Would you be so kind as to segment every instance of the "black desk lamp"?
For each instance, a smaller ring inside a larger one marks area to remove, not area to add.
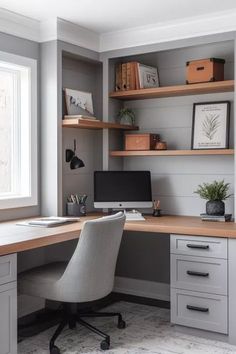
[[[70,162],[70,168],[73,169],[81,168],[85,166],[84,162],[79,158],[76,155],[76,141],[74,138],[74,151],[70,149],[66,149],[66,162]]]

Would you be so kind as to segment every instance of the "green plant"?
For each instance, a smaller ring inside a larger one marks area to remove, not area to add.
[[[193,193],[199,194],[200,197],[209,201],[221,201],[225,200],[231,196],[233,194],[228,194],[229,187],[230,183],[225,183],[224,180],[220,180],[222,181],[215,181],[212,183],[202,183],[204,184],[198,186],[198,189]]]
[[[121,109],[120,109],[117,116],[119,120],[120,119],[124,117],[125,116],[126,116],[130,117],[133,125],[134,125],[135,121],[135,114],[133,110],[129,108],[123,108]]]

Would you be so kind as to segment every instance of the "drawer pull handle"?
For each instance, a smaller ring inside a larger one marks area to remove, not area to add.
[[[198,249],[202,249],[206,250],[209,249],[209,245],[205,245],[191,244],[187,244],[188,249],[189,248]]]
[[[197,71],[199,71],[204,70],[204,66],[200,67],[197,67]]]
[[[207,277],[209,276],[209,273],[205,272],[190,271],[187,271],[187,274],[190,275],[194,276]]]
[[[205,312],[209,312],[209,308],[202,307],[192,306],[191,305],[187,305],[186,308],[189,310],[203,312],[207,313]]]

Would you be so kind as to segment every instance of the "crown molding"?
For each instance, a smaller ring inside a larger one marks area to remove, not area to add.
[[[100,51],[100,38],[99,34],[82,27],[72,23],[59,18],[57,20],[57,39],[88,49],[98,52]]]
[[[55,18],[50,20],[41,22],[15,13],[4,9],[0,8],[0,32],[5,33],[37,42],[44,42],[58,39],[78,46],[102,53],[108,51],[161,43],[210,35],[229,32],[236,31],[236,10],[232,11],[227,11],[196,17],[189,18],[168,22],[164,22],[157,25],[152,25],[139,27],[118,31],[100,34],[59,18]]]
[[[40,22],[39,41],[40,42],[45,42],[53,40],[57,40],[57,18],[56,18]]]
[[[216,13],[206,16],[193,17],[164,23],[157,25],[152,25],[139,27],[118,31],[101,34],[100,39],[100,53],[113,50],[122,49],[156,43],[161,43],[183,39],[192,38],[209,35],[234,31],[236,30],[236,11],[226,11],[224,12]]]
[[[34,41],[39,42],[40,40],[40,21],[35,20],[25,16],[20,15],[10,11],[0,8],[0,32],[6,33],[15,36]]]

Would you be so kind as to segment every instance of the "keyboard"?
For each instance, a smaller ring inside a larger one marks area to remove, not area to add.
[[[133,210],[131,211],[125,212],[126,220],[127,221],[144,221],[145,219],[140,212],[136,211],[137,210]]]

